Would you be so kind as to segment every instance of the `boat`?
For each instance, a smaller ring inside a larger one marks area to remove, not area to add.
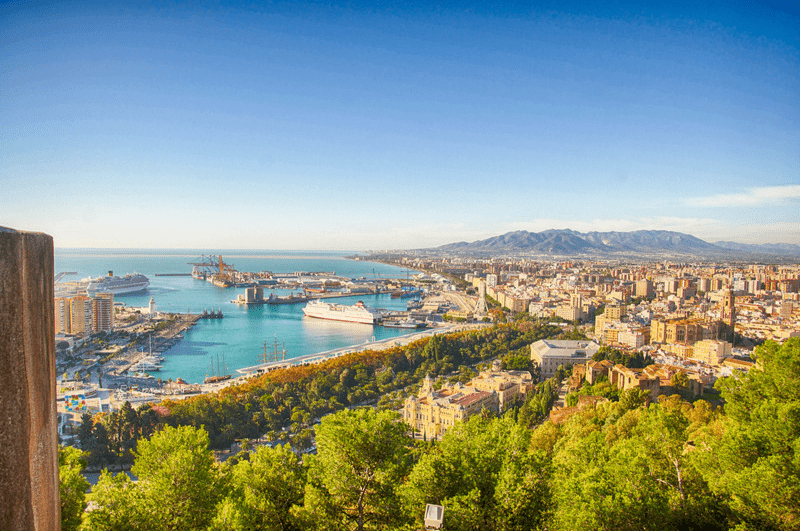
[[[203,383],[206,384],[216,383],[230,379],[232,375],[228,370],[224,362],[224,356],[223,359],[222,367],[220,367],[219,360],[219,356],[217,356],[217,364],[215,369],[213,359],[209,368],[211,375],[207,375]]]
[[[298,295],[292,293],[288,296],[284,297],[276,296],[273,292],[265,301],[266,304],[274,305],[283,304],[291,304],[310,301],[310,297]]]
[[[415,299],[416,300],[411,300],[407,302],[406,307],[407,305],[407,310],[411,310],[418,309],[422,308],[423,304],[421,300]]]
[[[418,289],[402,289],[391,292],[391,298],[408,298],[416,296],[421,295],[422,291]]]
[[[284,342],[282,351],[278,351],[278,346],[277,337],[275,337],[274,348],[274,355],[268,355],[267,350],[267,342],[264,340],[263,353],[260,359],[262,363],[284,361],[287,352],[285,346],[285,342]]]
[[[114,295],[119,295],[138,292],[146,289],[149,285],[149,280],[146,276],[136,273],[130,274],[120,277],[113,275],[113,271],[109,271],[108,276],[91,279],[86,289],[88,295],[93,297],[100,293],[111,293]]]
[[[218,287],[224,288],[233,287],[234,283],[228,278],[224,276],[218,275],[210,277],[212,284]]]
[[[383,323],[384,327],[404,329],[416,329],[423,328],[427,327],[427,324],[413,319],[405,319],[407,320],[390,322],[388,321]]]
[[[346,306],[338,304],[330,303],[320,300],[315,300],[308,303],[303,309],[304,315],[316,318],[356,323],[371,324],[382,321],[382,314],[378,310],[366,307],[362,301],[358,301],[354,306]]]
[[[157,364],[155,358],[146,357],[140,360],[129,368],[129,371],[146,373],[153,372],[157,372],[161,370],[162,366]]]

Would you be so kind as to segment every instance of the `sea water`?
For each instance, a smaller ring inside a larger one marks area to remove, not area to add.
[[[407,334],[411,331],[364,324],[335,322],[304,317],[302,310],[304,303],[279,305],[238,305],[231,302],[245,288],[219,288],[208,282],[187,276],[154,276],[166,273],[189,273],[193,267],[188,263],[199,261],[200,255],[208,252],[196,250],[143,250],[55,249],[55,272],[76,272],[60,280],[65,282],[106,275],[110,271],[119,276],[134,272],[146,275],[151,280],[147,290],[133,294],[115,296],[115,300],[131,307],[146,307],[153,296],[158,311],[192,314],[221,310],[224,315],[224,319],[202,319],[173,347],[166,352],[163,368],[156,376],[164,379],[180,377],[191,383],[198,383],[216,370],[217,360],[230,371],[258,364],[266,346],[267,354],[274,353],[276,340],[279,351],[286,350],[286,359]],[[415,272],[389,265],[344,259],[347,252],[223,251],[223,261],[242,271],[283,273],[324,271],[351,278],[404,278]],[[391,310],[406,310],[406,299],[392,299],[389,294],[373,295],[362,294],[357,296],[331,299],[336,303],[351,305],[361,300],[366,306]],[[265,287],[265,296],[272,291],[277,295],[288,295],[290,291]]]

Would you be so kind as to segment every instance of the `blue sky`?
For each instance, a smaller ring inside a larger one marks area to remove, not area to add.
[[[52,234],[58,247],[150,247],[324,249],[412,248],[475,240],[519,229],[569,228],[583,230],[675,229],[711,241],[800,243],[800,18],[758,3],[677,4],[658,10],[644,3],[539,3],[534,7],[515,4],[387,4],[276,2],[264,7],[255,2],[49,3],[21,2],[0,6],[0,225]]]

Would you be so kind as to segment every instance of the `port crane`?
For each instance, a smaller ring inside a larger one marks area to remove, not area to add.
[[[229,285],[234,283],[234,277],[237,271],[232,264],[226,264],[223,260],[222,255],[202,255],[199,259],[188,264],[193,266],[192,276],[196,278],[206,279],[210,279],[217,285]]]

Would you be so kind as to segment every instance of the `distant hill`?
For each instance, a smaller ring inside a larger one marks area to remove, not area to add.
[[[721,247],[684,233],[656,230],[643,230],[628,232],[596,232],[582,233],[568,229],[557,230],[553,229],[540,232],[516,231],[474,242],[461,242],[443,245],[434,249],[447,252],[468,252],[487,253],[520,252],[535,254],[556,255],[609,254],[625,253],[650,254],[654,253],[669,254],[690,254],[705,255],[740,254],[739,250]]]
[[[731,250],[756,254],[796,257],[800,257],[800,245],[784,243],[770,244],[745,244],[727,241],[719,241],[713,243],[718,247]]]

